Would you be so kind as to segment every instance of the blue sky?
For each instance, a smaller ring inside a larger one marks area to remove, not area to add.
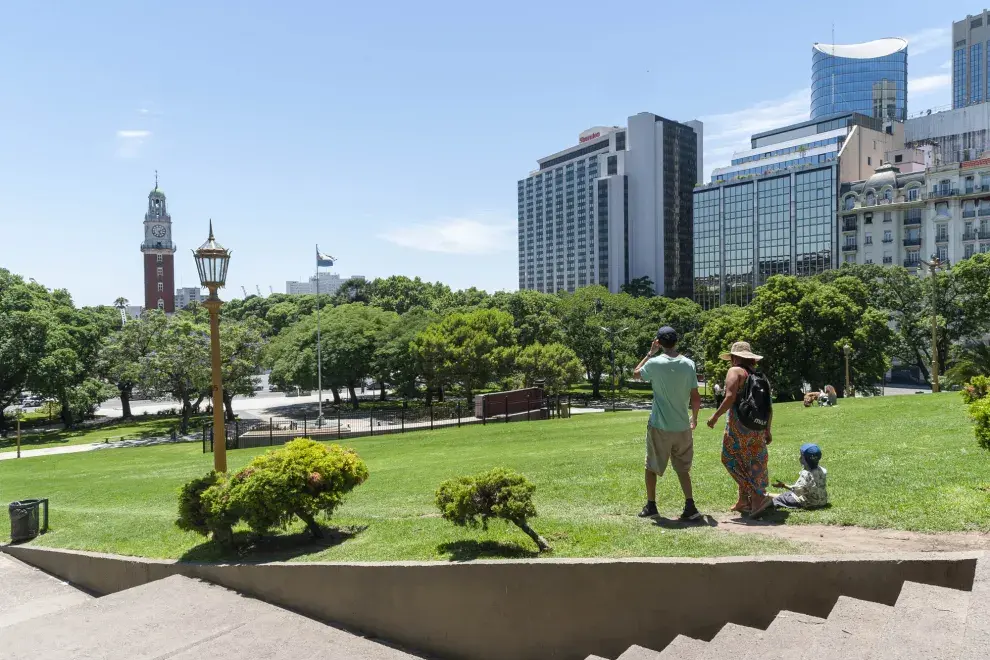
[[[604,3],[550,1],[485,3],[443,2],[147,2],[98,0],[90,3],[8,3],[0,30],[3,90],[0,96],[0,265],[52,287],[67,287],[79,304],[108,303],[122,295],[137,303],[142,295],[140,252],[143,215],[156,168],[168,198],[177,245],[176,286],[197,283],[190,250],[202,243],[211,217],[219,240],[234,251],[226,297],[241,297],[240,285],[284,291],[285,281],[313,273],[313,243],[338,257],[338,273],[371,277],[402,274],[492,290],[516,288],[515,188],[538,158],[576,143],[578,133],[593,125],[620,124],[639,111],[706,121],[706,169],[727,162],[734,149],[745,148],[750,133],[807,118],[812,42],[830,42],[833,20],[838,44],[898,35],[909,38],[909,112],[949,104],[950,23],[981,8],[957,2],[905,1],[865,13],[862,2],[684,3],[630,1],[611,11]]]

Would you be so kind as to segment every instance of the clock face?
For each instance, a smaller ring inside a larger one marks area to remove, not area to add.
[[[161,238],[165,236],[166,232],[166,228],[162,225],[154,225],[151,229],[151,233],[156,237]]]

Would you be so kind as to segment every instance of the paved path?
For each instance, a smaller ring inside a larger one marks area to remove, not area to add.
[[[201,436],[197,434],[190,434],[173,440],[168,436],[117,441],[108,443],[92,443],[35,449],[22,449],[20,458],[25,458],[78,453],[107,449],[151,446],[184,442],[201,442]],[[0,452],[0,461],[17,459],[17,451]]]

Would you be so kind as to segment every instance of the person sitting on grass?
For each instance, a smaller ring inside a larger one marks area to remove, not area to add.
[[[822,455],[821,449],[815,444],[804,444],[800,449],[799,460],[802,466],[797,482],[790,486],[779,481],[773,485],[778,488],[788,489],[785,493],[773,497],[773,505],[778,508],[793,509],[808,509],[821,507],[828,504],[827,481],[827,470],[819,465]]]

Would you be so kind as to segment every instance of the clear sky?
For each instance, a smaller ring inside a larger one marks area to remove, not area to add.
[[[841,43],[904,35],[909,39],[909,113],[950,104],[950,23],[981,7],[954,1],[906,0],[887,6],[842,0],[819,2],[625,2],[610,10],[605,2],[332,2],[59,0],[5,4],[0,32],[0,265],[52,287],[67,287],[78,304],[110,303],[119,295],[141,303],[143,217],[156,168],[172,214],[177,287],[198,282],[190,251],[204,241],[212,217],[218,240],[234,251],[225,297],[241,297],[241,288],[284,291],[285,281],[312,275],[314,243],[337,257],[341,276],[402,274],[491,290],[516,288],[516,182],[534,168],[536,159],[576,143],[578,133],[591,126],[621,124],[635,112],[650,111],[677,120],[700,118],[706,123],[706,170],[728,161],[733,150],[746,147],[749,133],[807,118],[812,42]]]

